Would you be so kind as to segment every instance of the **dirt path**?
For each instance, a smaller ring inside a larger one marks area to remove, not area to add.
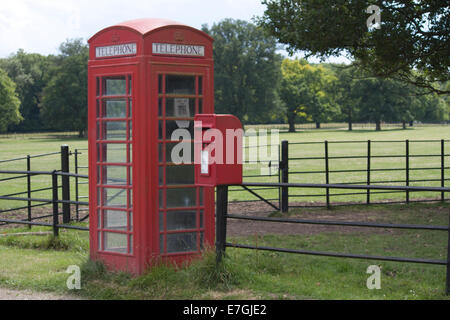
[[[58,295],[50,293],[34,292],[28,290],[18,291],[20,290],[15,290],[0,288],[0,300],[80,300],[80,298],[74,296],[66,295]]]

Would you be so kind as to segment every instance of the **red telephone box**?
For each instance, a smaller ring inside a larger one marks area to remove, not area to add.
[[[214,245],[214,189],[195,185],[194,153],[185,151],[194,148],[194,115],[204,113],[214,113],[212,38],[197,29],[171,21],[156,19],[144,19],[125,22],[102,30],[89,39],[90,48],[88,98],[89,112],[90,237],[91,259],[103,261],[110,268],[140,274],[153,263],[160,260],[178,263],[188,260],[197,255],[206,247]],[[177,129],[184,129],[193,137],[182,141],[190,147],[182,149],[183,157],[192,157],[192,162],[174,163],[173,155],[180,143],[179,136],[172,136]]]

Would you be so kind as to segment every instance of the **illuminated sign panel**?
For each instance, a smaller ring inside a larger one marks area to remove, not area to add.
[[[192,56],[203,57],[205,54],[205,46],[193,45],[176,44],[162,43],[152,43],[152,50],[153,54],[177,55],[184,56]]]
[[[137,44],[135,43],[131,43],[127,44],[124,44],[107,46],[99,47],[96,48],[96,58],[115,57],[115,56],[136,55],[137,53]]]

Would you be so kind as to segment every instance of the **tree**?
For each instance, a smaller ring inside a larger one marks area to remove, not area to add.
[[[281,76],[280,72],[281,56],[276,53],[277,45],[275,38],[269,36],[260,28],[250,23],[241,20],[225,19],[209,28],[205,24],[201,30],[211,35],[215,39],[214,46],[215,76],[215,108],[217,113],[230,113],[238,117],[245,123],[259,123],[268,122],[273,114],[279,107],[277,100],[277,91]]]
[[[18,131],[35,131],[44,129],[40,117],[40,112],[39,105],[41,102],[42,91],[47,81],[45,81],[48,68],[48,59],[42,55],[36,54],[29,54],[20,49],[17,53],[4,60],[0,61],[0,65],[7,72],[9,77],[16,83],[18,96],[20,100],[20,112],[24,119],[20,124],[11,126],[9,130]]]
[[[287,118],[289,126],[289,132],[295,132],[295,123],[298,121],[314,121],[317,128],[320,128],[320,123],[331,120],[338,112],[338,108],[332,98],[332,93],[329,89],[334,87],[333,83],[336,79],[330,71],[321,66],[315,66],[308,64],[306,60],[295,60],[285,59],[282,64],[282,80],[280,88],[280,97],[284,103]]]
[[[5,132],[9,125],[19,123],[23,119],[19,111],[20,102],[15,91],[16,87],[13,81],[9,78],[7,74],[4,70],[0,69],[0,132]]]
[[[405,127],[406,122],[414,119],[412,99],[414,92],[409,86],[394,80],[382,79],[374,77],[360,79],[354,84],[353,89],[355,96],[359,97],[357,102],[360,108],[359,115],[360,120],[376,122],[376,131],[381,131],[381,123],[384,121],[399,121],[403,122]]]
[[[78,131],[80,137],[84,136],[87,128],[87,78],[88,46],[80,39],[75,39],[67,41],[60,46],[60,55],[54,58],[56,64],[50,72],[50,79],[44,90],[41,116],[43,121],[51,124],[52,129],[61,130],[74,130]]]
[[[353,86],[357,80],[357,69],[353,65],[349,66],[343,65],[330,65],[330,67],[334,72],[337,78],[334,89],[334,98],[335,102],[339,105],[341,112],[340,117],[338,117],[338,121],[346,121],[348,124],[348,130],[351,131],[353,130],[353,123],[356,118],[359,111],[359,106],[353,90]]]
[[[439,93],[449,93],[448,87],[443,90],[436,81],[442,83],[449,80],[448,70],[450,62],[448,58],[450,50],[449,32],[450,26],[450,7],[446,1],[438,0],[381,0],[376,2],[381,10],[381,29],[368,30],[367,21],[370,16],[365,10],[375,2],[369,0],[262,0],[267,7],[263,16],[258,19],[258,23],[266,29],[282,43],[287,45],[288,52],[303,51],[309,56],[314,55],[324,57],[348,54],[354,58],[362,68],[375,76],[394,78]]]

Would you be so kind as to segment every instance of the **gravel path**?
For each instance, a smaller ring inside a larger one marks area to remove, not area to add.
[[[80,298],[68,295],[59,295],[48,293],[33,292],[28,290],[21,291],[8,289],[0,288],[0,300],[80,300]]]

